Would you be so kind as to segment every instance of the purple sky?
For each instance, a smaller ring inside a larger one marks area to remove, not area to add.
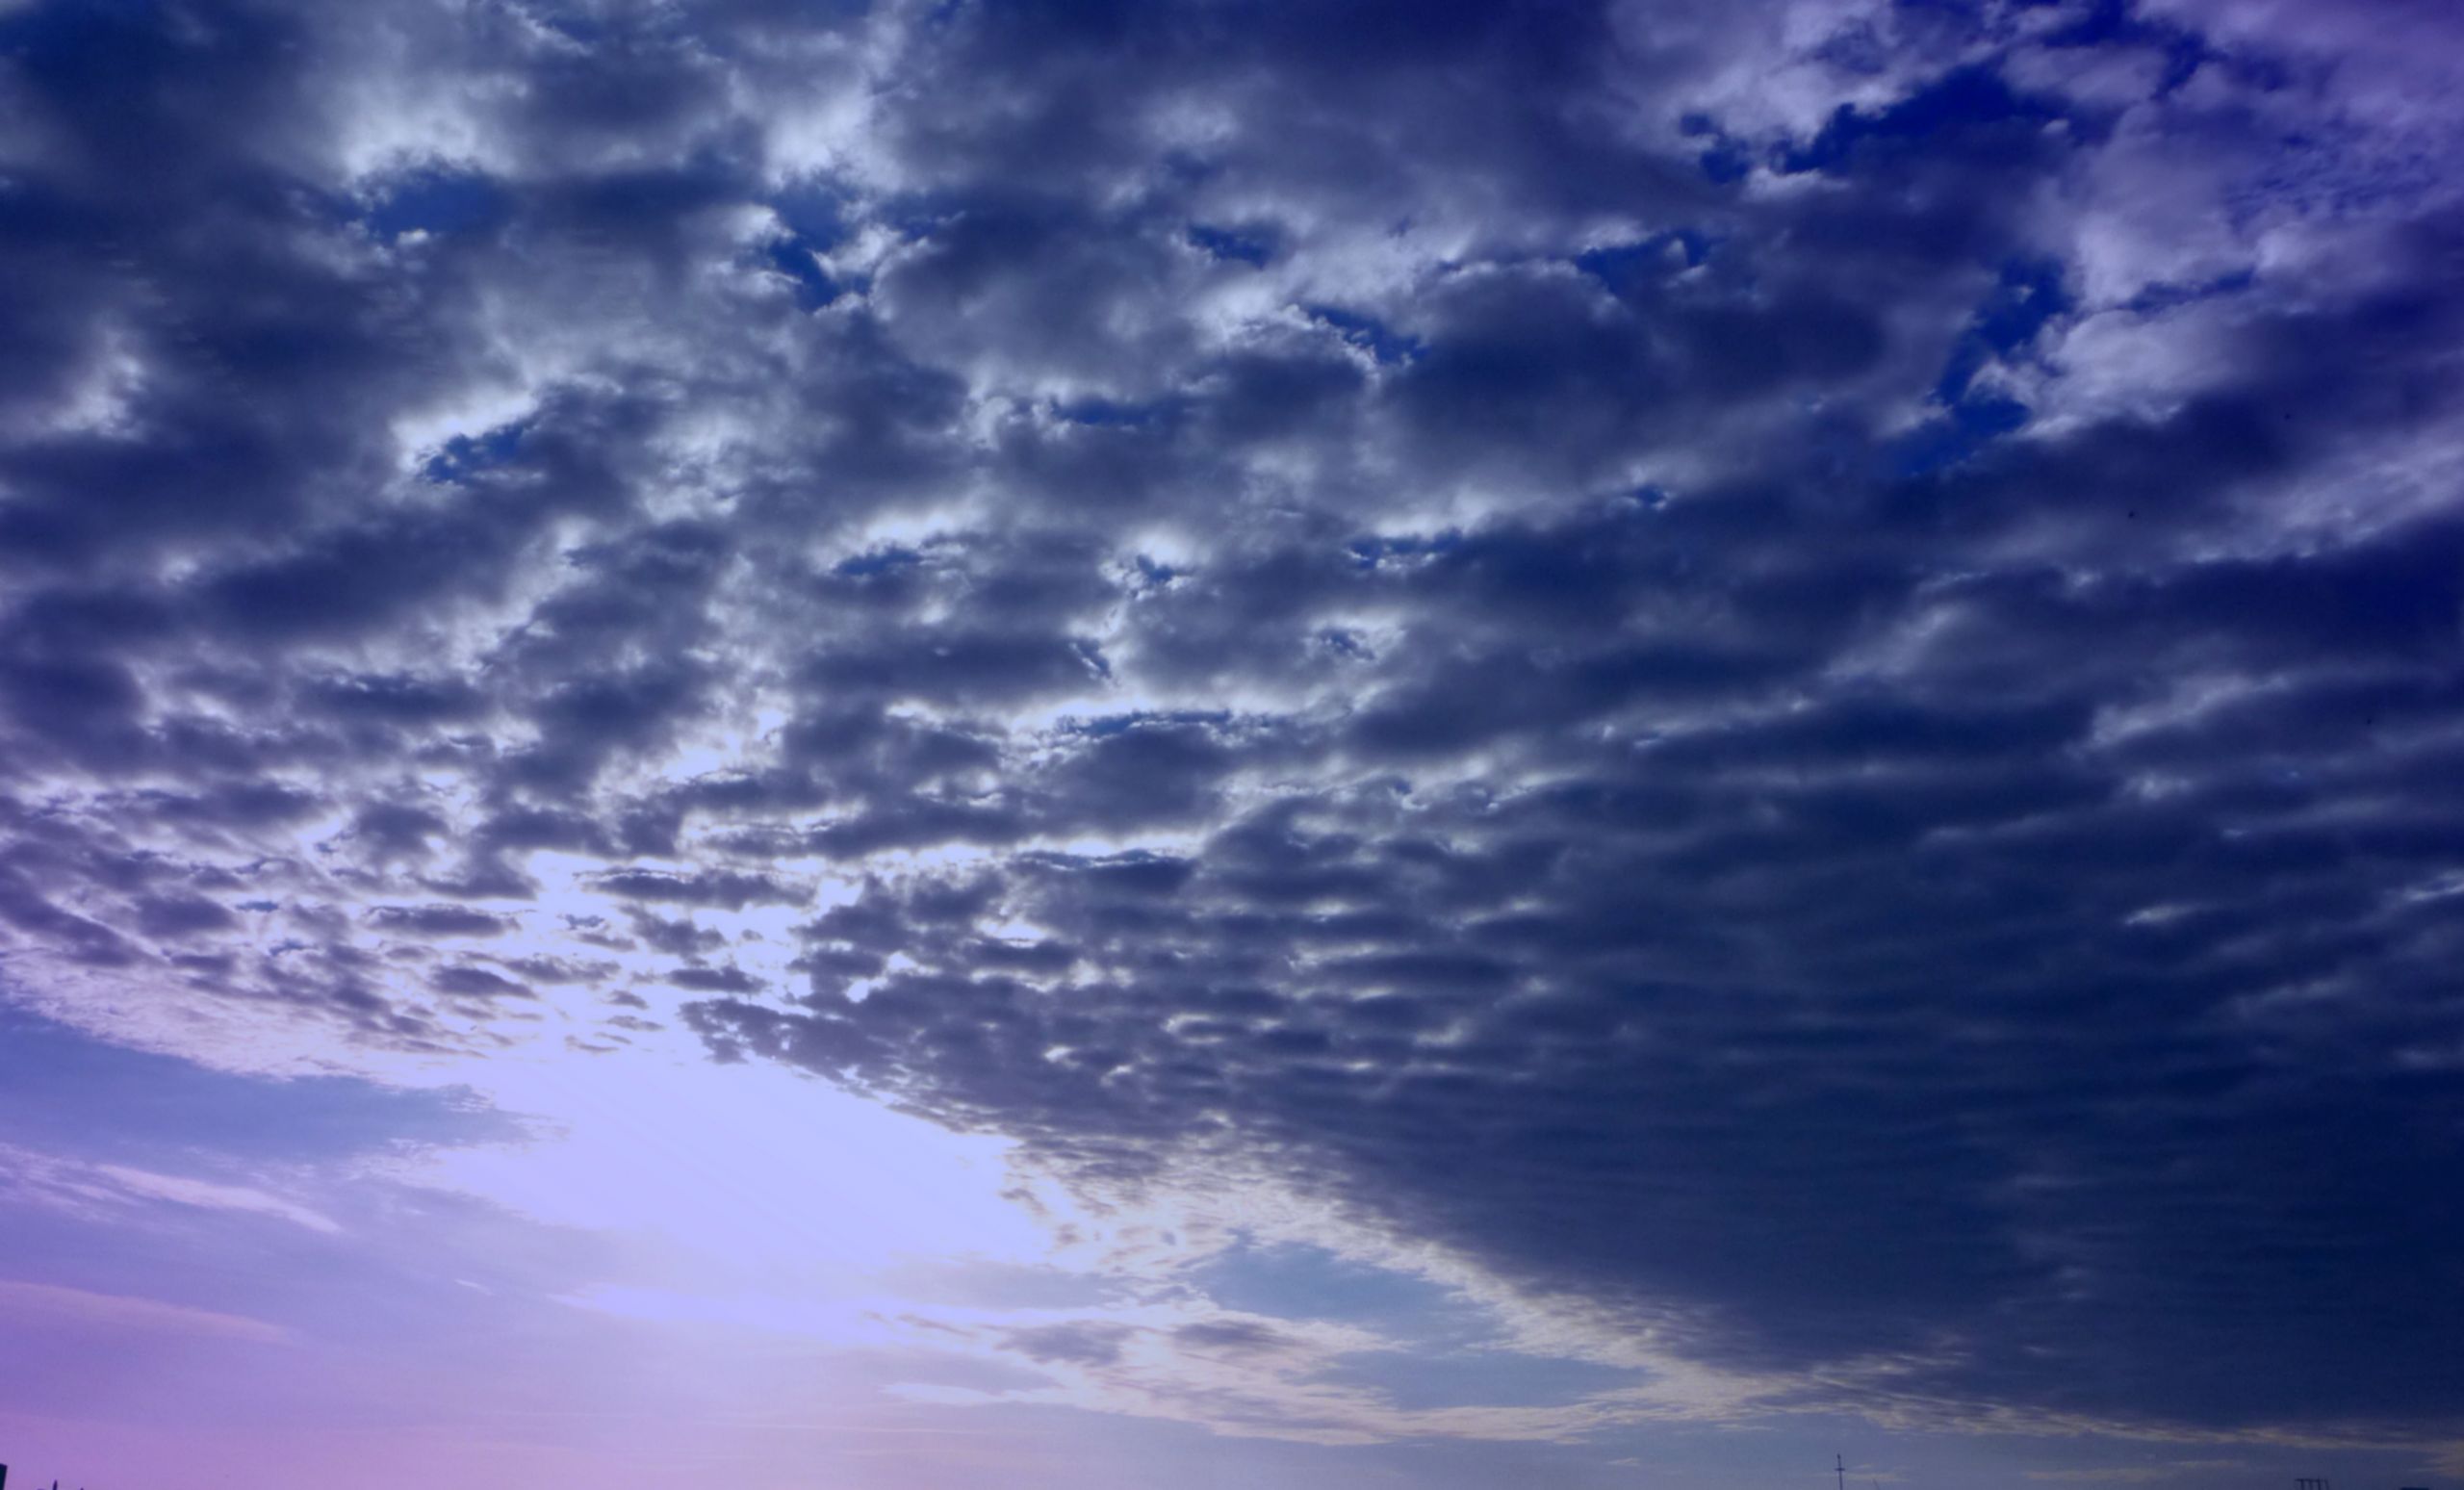
[[[14,1485],[792,1490],[1658,1487],[1899,1490],[2458,1486],[2464,1433],[2464,11],[2441,0],[0,0],[0,1453]]]

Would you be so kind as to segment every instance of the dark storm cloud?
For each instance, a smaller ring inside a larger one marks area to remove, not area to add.
[[[483,1048],[427,1012],[434,993],[475,1021],[573,985],[670,984],[715,1052],[791,1061],[1106,1184],[1229,1154],[1536,1290],[1583,1299],[1701,1359],[1789,1374],[1895,1359],[1872,1403],[2214,1427],[2449,1424],[2464,1400],[2458,1113],[2464,1110],[2464,539],[2451,484],[2464,218],[2446,197],[2453,117],[2367,35],[2162,7],[1568,4],[675,7],[383,6],[380,25],[290,5],[21,5],[0,18],[10,143],[0,164],[0,929],[13,980],[65,1001],[94,968],[424,1051]],[[1030,1360],[1105,1366],[1127,1336],[1081,1323],[1009,1332]],[[1265,1324],[1187,1326],[1200,1350],[1271,1350]]]

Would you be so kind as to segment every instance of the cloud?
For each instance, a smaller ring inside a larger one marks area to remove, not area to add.
[[[1065,1323],[1008,1331],[1004,1337],[1004,1347],[1040,1364],[1066,1363],[1090,1366],[1108,1366],[1119,1359],[1124,1341],[1133,1333],[1132,1327],[1105,1321]]]
[[[388,931],[429,937],[468,937],[490,938],[501,936],[510,928],[507,918],[460,907],[440,905],[421,907],[382,906],[370,912],[368,918],[373,925]]]
[[[271,0],[163,9],[32,4],[0,15],[11,132],[0,215],[0,943],[13,998],[126,1039],[244,1060],[458,1060],[598,1033],[663,983],[712,1053],[786,1062],[961,1129],[998,1133],[1091,1194],[1232,1171],[1648,1338],[1666,1360],[1794,1389],[1793,1405],[2206,1433],[2428,1430],[2455,1414],[2464,1013],[2454,986],[2464,524],[2458,524],[2452,112],[2389,26],[2275,7],[1758,5],[888,6],[819,18],[718,3],[574,16],[402,1],[375,27]],[[1184,1319],[1147,1334],[1051,1322],[1003,1337],[1010,1352],[1085,1374],[1168,1353],[1268,1359],[1273,1325]],[[1345,1395],[1328,1435],[1405,1431]],[[154,1198],[230,1206],[240,1192],[148,1180]]]
[[[185,1205],[244,1212],[276,1218],[321,1233],[338,1234],[342,1228],[333,1220],[314,1211],[250,1188],[224,1185],[131,1169],[120,1166],[101,1166],[96,1172],[135,1195],[167,1200]]]
[[[254,1186],[227,1184],[109,1163],[91,1163],[7,1145],[4,1150],[12,1169],[9,1189],[26,1201],[77,1211],[89,1211],[97,1203],[107,1206],[157,1202],[273,1219],[326,1235],[339,1235],[344,1228],[325,1215]]]
[[[283,1328],[256,1320],[136,1297],[23,1281],[0,1280],[0,1309],[11,1313],[68,1318],[80,1325],[204,1336],[278,1345],[291,1337]]]

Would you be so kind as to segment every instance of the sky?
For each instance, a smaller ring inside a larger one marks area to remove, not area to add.
[[[2286,1490],[2464,1484],[2464,8],[2411,0],[0,0],[0,1458],[22,1484],[388,1490],[446,1483],[778,1490]]]

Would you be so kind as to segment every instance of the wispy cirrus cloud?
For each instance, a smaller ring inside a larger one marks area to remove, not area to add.
[[[252,1343],[280,1344],[289,1336],[282,1328],[257,1320],[123,1296],[94,1293],[66,1287],[0,1279],[0,1314],[47,1316],[108,1328],[207,1336]]]
[[[98,1164],[0,1144],[0,1162],[7,1171],[0,1184],[18,1203],[49,1205],[76,1210],[117,1209],[162,1203],[281,1220],[315,1232],[336,1234],[344,1228],[316,1210],[256,1186],[225,1183],[141,1169],[116,1164]]]

